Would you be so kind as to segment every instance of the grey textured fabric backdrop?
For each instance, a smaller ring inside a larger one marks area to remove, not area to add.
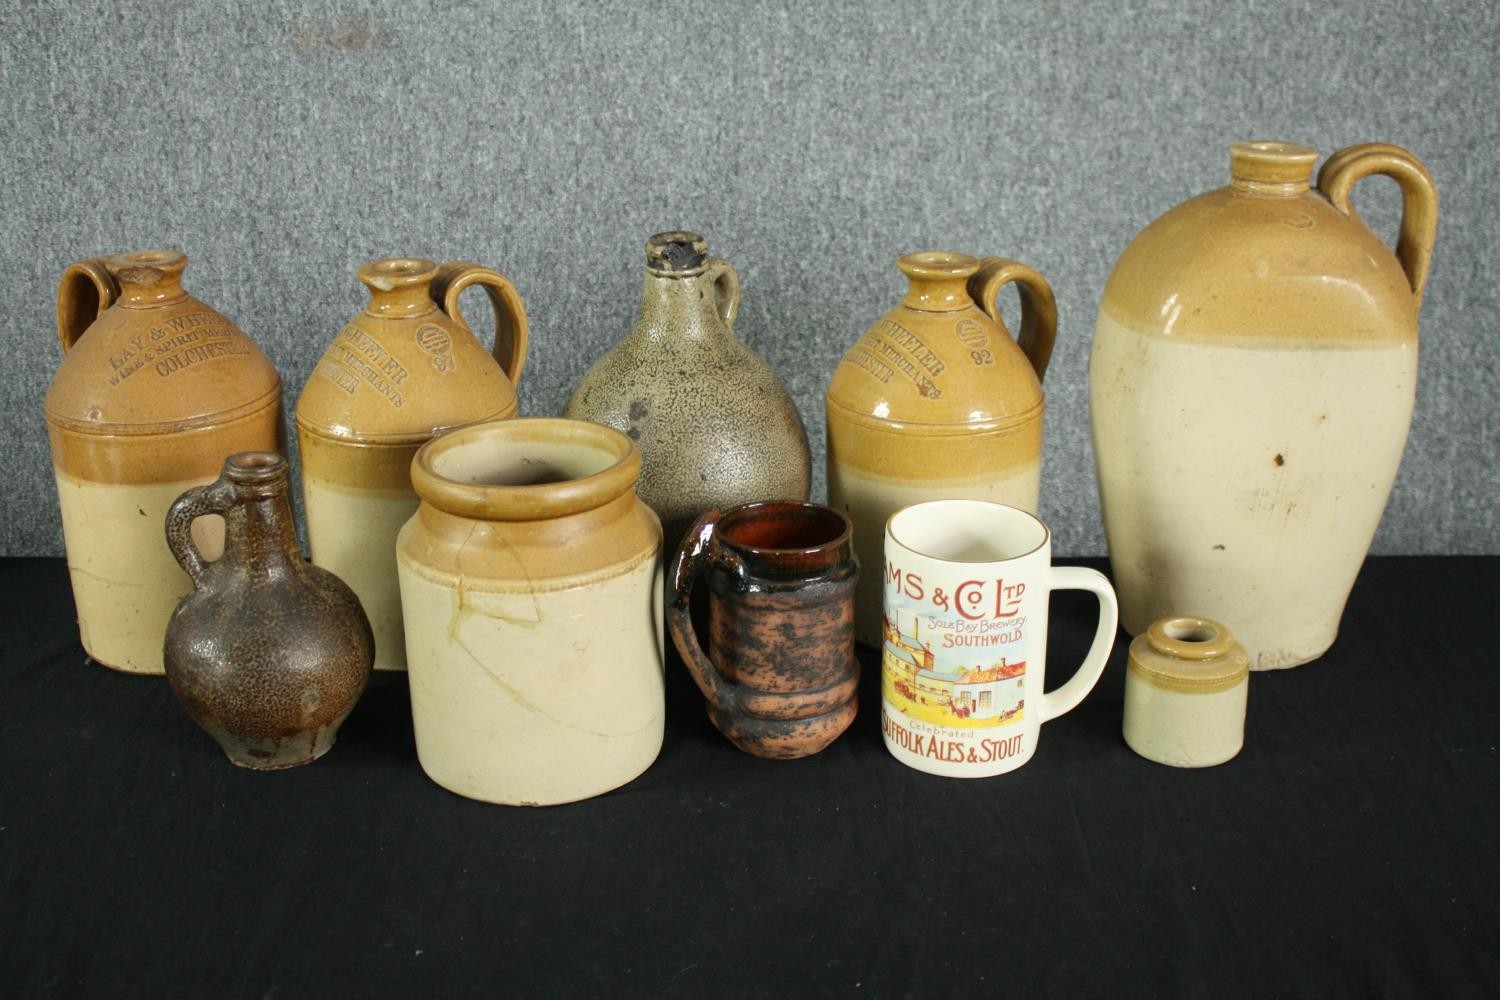
[[[1401,475],[1375,546],[1380,553],[1500,552],[1496,509],[1497,221],[1500,217],[1496,4],[1472,0],[1419,6],[1390,0],[1221,3],[857,3],[173,4],[132,1],[99,5],[11,4],[0,16],[6,194],[0,204],[0,255],[7,279],[1,552],[54,555],[63,549],[39,403],[58,360],[52,311],[57,275],[69,261],[103,252],[170,246],[190,254],[189,289],[242,325],[269,353],[284,376],[289,407],[327,342],[366,299],[352,272],[363,259],[398,254],[479,260],[511,276],[529,305],[533,346],[520,394],[524,414],[558,413],[578,376],[633,321],[645,236],[667,227],[699,229],[745,280],[738,334],[776,368],[800,404],[814,447],[822,497],[822,387],[840,355],[903,291],[894,258],[917,248],[1014,255],[1046,273],[1058,291],[1061,329],[1050,373],[1043,508],[1063,554],[1103,553],[1087,421],[1087,358],[1098,297],[1113,261],[1136,231],[1187,196],[1227,182],[1226,143],[1238,138],[1284,138],[1332,149],[1375,139],[1408,146],[1430,165],[1443,198],[1438,247],[1425,305],[1418,408]],[[1357,201],[1379,232],[1394,233],[1396,186],[1380,178],[1362,185]]]

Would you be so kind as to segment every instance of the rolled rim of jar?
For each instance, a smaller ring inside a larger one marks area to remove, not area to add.
[[[596,509],[633,490],[641,470],[641,454],[633,441],[618,430],[591,422],[561,418],[513,418],[466,425],[442,432],[418,449],[411,466],[412,486],[423,501],[449,514],[481,520],[523,521],[559,518]]]

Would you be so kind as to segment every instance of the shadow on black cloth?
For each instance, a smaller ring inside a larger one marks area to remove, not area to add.
[[[83,662],[61,560],[0,561],[0,600],[8,610],[0,674],[0,898],[0,981],[9,995],[305,996],[309,995],[964,996],[1033,992],[1054,995],[1493,995],[1500,983],[1495,826],[1500,688],[1490,631],[1500,604],[1499,559],[1373,559],[1357,584],[1338,644],[1320,663],[1253,679],[1246,750],[1230,764],[1201,771],[1176,771],[1134,757],[1119,738],[1124,637],[1098,689],[1074,712],[1045,726],[1036,758],[1014,774],[981,781],[942,780],[907,769],[884,752],[878,729],[877,659],[867,651],[861,713],[852,731],[815,758],[765,762],[737,752],[710,727],[697,692],[672,654],[667,742],[655,766],[627,787],[588,802],[536,811],[470,803],[427,781],[415,760],[404,675],[380,674],[324,761],[283,773],[236,770],[180,710],[163,679],[126,676]],[[1049,687],[1079,663],[1094,628],[1091,596],[1060,593],[1053,602]]]

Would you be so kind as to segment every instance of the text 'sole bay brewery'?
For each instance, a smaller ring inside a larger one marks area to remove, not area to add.
[[[889,616],[883,617],[883,639],[882,666],[885,685],[903,698],[917,704],[949,709],[958,719],[991,720],[999,724],[1018,718],[1024,707],[1024,685],[1025,661],[1007,662],[1003,657],[993,665],[955,666],[948,670],[939,670],[931,645],[920,640],[920,617],[913,615],[913,635],[902,634],[898,622]]]

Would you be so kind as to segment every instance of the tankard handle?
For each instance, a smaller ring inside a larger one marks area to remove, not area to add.
[[[1358,218],[1351,200],[1351,192],[1357,182],[1373,173],[1392,177],[1400,187],[1403,198],[1403,209],[1395,253],[1406,274],[1419,310],[1429,271],[1437,224],[1438,198],[1434,180],[1424,164],[1412,153],[1399,146],[1377,143],[1367,143],[1340,149],[1326,160],[1319,173],[1317,187],[1333,205],[1347,216]]]
[[[716,709],[728,713],[737,712],[738,696],[733,685],[721,676],[698,642],[691,618],[690,602],[695,583],[701,574],[719,565],[736,574],[743,572],[738,557],[717,543],[714,534],[721,511],[710,510],[698,519],[681,542],[675,555],[672,577],[672,599],[666,613],[667,624],[674,643],[702,693]]]
[[[189,489],[178,497],[169,508],[165,523],[166,541],[175,558],[193,581],[195,586],[199,586],[207,564],[192,539],[191,528],[197,518],[213,514],[225,515],[234,504],[235,494],[232,485],[221,476],[215,483]]]
[[[523,301],[511,282],[497,271],[466,261],[450,261],[441,266],[432,285],[432,294],[446,314],[460,325],[473,331],[462,313],[459,302],[460,294],[471,285],[481,285],[489,295],[495,316],[496,334],[492,354],[513,385],[518,387],[526,357],[529,329]]]
[[[1057,311],[1054,293],[1049,283],[1039,272],[1015,260],[998,257],[987,257],[981,262],[980,269],[968,280],[970,296],[993,321],[1010,335],[1002,318],[998,303],[998,294],[1006,284],[1015,283],[1020,296],[1021,308],[1021,329],[1015,341],[1031,363],[1039,380],[1043,378],[1050,359],[1056,335]]]
[[[107,269],[102,258],[81,260],[69,266],[62,274],[58,288],[56,309],[58,335],[62,351],[65,355],[83,334],[119,297],[119,286]]]
[[[732,329],[739,310],[741,291],[740,281],[737,272],[729,262],[721,258],[709,258],[705,263],[705,274],[712,277],[717,310],[726,327]]]
[[[1116,595],[1107,578],[1096,570],[1084,567],[1052,567],[1050,590],[1070,589],[1090,591],[1097,596],[1100,606],[1100,617],[1092,644],[1083,662],[1070,679],[1055,690],[1041,695],[1040,721],[1044,723],[1068,712],[1077,706],[1098,682],[1111,654],[1118,623],[1118,605]]]

